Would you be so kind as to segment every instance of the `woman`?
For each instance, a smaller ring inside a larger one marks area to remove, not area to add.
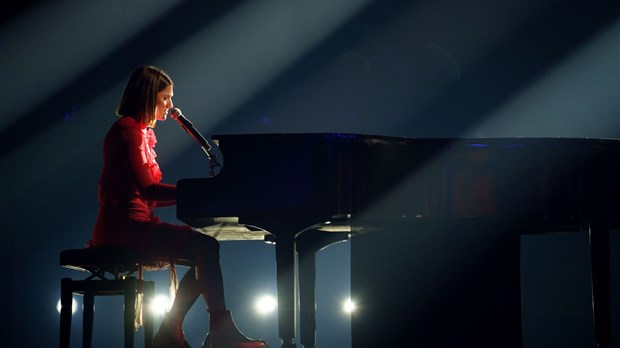
[[[268,346],[263,341],[248,339],[237,329],[225,304],[222,276],[219,260],[219,243],[213,238],[192,230],[189,226],[174,225],[162,222],[154,215],[154,208],[175,204],[177,186],[161,183],[162,174],[156,160],[156,155],[153,149],[157,141],[153,130],[157,121],[165,121],[169,107],[173,107],[173,82],[162,69],[152,66],[144,66],[133,71],[128,81],[117,111],[119,118],[111,127],[105,138],[103,148],[103,164],[98,193],[100,207],[92,239],[93,246],[114,246],[135,248],[137,252],[150,256],[164,257],[172,259],[184,258],[193,260],[195,265],[181,279],[176,297],[170,311],[165,317],[158,332],[154,337],[153,346],[159,348],[189,347],[182,331],[183,320],[190,308],[201,294],[205,300],[210,314],[210,331],[204,344],[204,348],[263,348]]]

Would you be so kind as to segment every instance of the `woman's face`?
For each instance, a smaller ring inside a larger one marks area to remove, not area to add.
[[[166,120],[167,114],[167,110],[173,107],[172,99],[173,93],[173,85],[169,85],[161,91],[157,93],[156,106],[155,111],[156,115],[155,119],[158,121],[162,121]]]

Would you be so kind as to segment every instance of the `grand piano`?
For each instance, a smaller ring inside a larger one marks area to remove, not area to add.
[[[454,346],[497,346],[497,341],[486,345],[477,338],[494,330],[503,347],[522,347],[521,330],[518,249],[518,235],[562,231],[581,231],[589,234],[592,260],[593,310],[597,344],[600,348],[611,346],[609,234],[620,216],[620,141],[615,139],[537,138],[483,138],[449,139],[411,138],[339,133],[312,134],[260,134],[216,135],[211,138],[218,145],[224,164],[219,173],[212,177],[182,179],[178,183],[177,218],[197,228],[207,228],[221,219],[231,218],[241,226],[259,226],[276,245],[279,332],[283,348],[296,347],[296,278],[299,274],[301,344],[307,348],[315,347],[314,298],[314,252],[343,239],[352,241],[352,294],[361,298],[389,293],[394,286],[404,287],[404,292],[419,289],[415,282],[427,279],[415,275],[429,270],[423,267],[391,267],[388,273],[412,281],[388,284],[378,281],[385,272],[381,260],[415,262],[415,259],[392,257],[401,239],[409,240],[413,252],[424,253],[425,247],[419,236],[441,236],[433,241],[438,254],[451,252],[450,247],[442,251],[441,243],[459,243],[462,256],[454,262],[462,263],[470,257],[467,250],[481,243],[492,246],[482,261],[478,260],[467,270],[477,274],[463,284],[475,283],[450,308],[480,300],[490,304],[478,308],[484,315],[473,315],[474,307],[458,315],[457,325],[438,319],[433,341],[442,346],[439,336],[452,337]],[[408,320],[419,306],[413,303],[405,308],[366,308],[365,315],[354,316],[352,320],[353,347],[416,346],[406,341],[416,329],[430,333],[429,325]],[[467,327],[468,334],[451,335],[450,331],[460,323],[502,315],[507,319],[489,320]],[[392,315],[381,322],[407,321],[408,325],[379,324],[377,317]],[[480,289],[485,289],[484,297],[475,298]],[[482,332],[475,327],[491,325]]]

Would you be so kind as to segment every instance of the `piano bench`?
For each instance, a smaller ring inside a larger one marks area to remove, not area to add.
[[[60,266],[69,269],[88,272],[84,279],[62,278],[61,284],[60,336],[59,348],[69,348],[71,327],[73,294],[83,295],[83,323],[82,348],[88,348],[92,347],[92,339],[94,315],[94,296],[124,296],[124,348],[133,348],[134,332],[139,326],[144,324],[145,348],[150,348],[153,335],[153,316],[146,310],[136,312],[137,304],[149,306],[154,294],[154,282],[142,280],[143,270],[160,269],[171,262],[167,260],[140,257],[134,250],[112,247],[87,247],[87,248],[63,250],[60,254]],[[138,295],[142,295],[142,301],[138,302]],[[143,317],[143,324],[138,320]],[[138,273],[137,277],[131,275]],[[188,263],[178,262],[186,265]]]

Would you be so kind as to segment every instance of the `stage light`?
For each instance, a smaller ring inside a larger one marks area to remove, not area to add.
[[[150,305],[149,304],[149,308],[154,315],[163,315],[167,312],[168,312],[171,306],[170,300],[168,296],[164,295],[157,295],[152,301]]]
[[[354,312],[356,308],[356,304],[349,298],[350,299],[345,300],[343,304],[343,311],[348,314],[350,314]]]
[[[72,314],[76,312],[78,304],[77,303],[75,299],[72,299]],[[60,313],[61,309],[61,300],[59,299],[57,303],[56,310],[57,308],[58,313]]]
[[[266,315],[272,313],[277,307],[277,301],[275,297],[270,295],[265,295],[257,299],[255,304],[255,308],[258,313],[262,315]]]

